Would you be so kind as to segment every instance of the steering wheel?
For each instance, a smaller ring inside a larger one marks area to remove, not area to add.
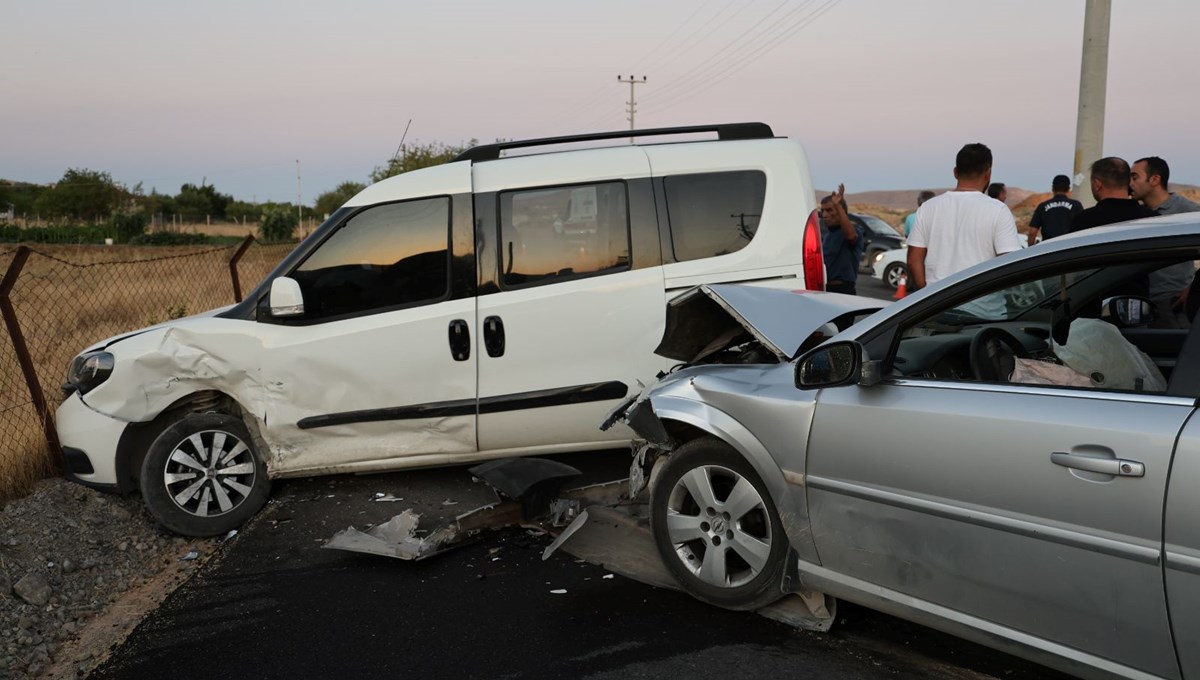
[[[975,380],[990,382],[1007,382],[1015,366],[1015,357],[1029,358],[1030,354],[1023,344],[1011,333],[999,327],[987,327],[978,332],[972,340],[969,351],[970,366]]]

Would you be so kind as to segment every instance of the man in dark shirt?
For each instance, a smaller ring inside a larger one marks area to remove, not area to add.
[[[1072,233],[1084,229],[1112,224],[1155,215],[1155,213],[1130,197],[1130,186],[1131,172],[1129,164],[1119,157],[1106,157],[1094,162],[1091,167],[1091,192],[1097,202],[1095,206],[1082,211],[1073,219],[1070,229]]]
[[[828,280],[826,286],[826,291],[855,295],[858,270],[864,246],[864,235],[861,228],[850,220],[844,196],[844,183],[836,193],[821,199],[821,220],[825,228],[822,232],[822,247]]]
[[[1068,176],[1059,174],[1052,179],[1053,197],[1038,204],[1030,220],[1028,232],[1028,245],[1032,246],[1040,234],[1042,241],[1068,233],[1075,216],[1084,210],[1080,202],[1070,197],[1071,180]]]

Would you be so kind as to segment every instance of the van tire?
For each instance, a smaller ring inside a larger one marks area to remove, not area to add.
[[[219,535],[239,527],[257,513],[269,497],[270,485],[265,466],[244,423],[235,416],[213,413],[189,413],[165,429],[152,443],[142,463],[140,482],[142,496],[151,514],[166,528],[181,535],[203,537]]]

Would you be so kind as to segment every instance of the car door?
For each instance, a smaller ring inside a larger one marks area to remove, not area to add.
[[[1188,423],[1180,437],[1172,468],[1167,498],[1164,533],[1164,566],[1166,591],[1173,632],[1183,677],[1188,678],[1200,678],[1200,647],[1194,643],[1200,638],[1200,572],[1200,468],[1200,421],[1194,416]]]
[[[288,275],[299,282],[306,310],[299,318],[259,323],[266,426],[279,472],[332,471],[353,463],[361,469],[394,467],[398,458],[406,458],[408,463],[442,464],[476,450],[475,411],[477,357],[472,348],[475,302],[470,290],[462,290],[452,272],[465,253],[451,252],[451,225],[456,212],[470,211],[469,195],[425,197],[370,206],[354,213]],[[469,185],[469,165],[462,165],[462,185]],[[459,215],[459,222],[470,223],[468,216]]]
[[[1036,321],[1037,314],[1061,301],[1053,294],[1030,303],[1034,318],[1009,314],[1019,282],[963,302],[955,312],[1008,296],[1009,308],[992,322],[953,326],[935,305],[924,315],[899,323],[895,365],[927,364],[923,375],[897,375],[869,388],[853,384],[820,391],[809,444],[807,487],[814,538],[822,567],[939,617],[1023,639],[1030,645],[1125,673],[1132,669],[1167,677],[1178,677],[1165,603],[1162,568],[1163,502],[1177,436],[1194,411],[1195,397],[1184,395],[979,381],[958,361],[976,332],[993,325],[1009,330],[1031,349],[1045,356],[1051,324]]]
[[[624,426],[603,433],[597,428],[607,411],[623,397],[653,380],[667,363],[652,353],[664,329],[665,296],[647,159],[641,148],[629,147],[506,159],[501,163],[476,163],[473,176],[479,237],[486,245],[480,253],[481,279],[477,313],[477,340],[479,400],[478,438],[481,451],[602,448],[632,438]]]

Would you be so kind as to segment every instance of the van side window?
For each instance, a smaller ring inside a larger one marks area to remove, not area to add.
[[[447,196],[377,206],[355,214],[323,243],[291,275],[299,282],[304,298],[307,318],[323,318],[378,311],[443,299],[448,293],[449,260],[450,200]]]
[[[753,238],[759,223],[765,198],[766,177],[762,171],[736,171],[669,176],[664,179],[665,197],[675,258],[679,261],[696,260],[735,252],[743,248]]]
[[[551,283],[562,280],[626,270],[630,269],[630,237],[626,188],[622,181],[507,192],[500,193],[500,237],[501,283],[505,288]]]

